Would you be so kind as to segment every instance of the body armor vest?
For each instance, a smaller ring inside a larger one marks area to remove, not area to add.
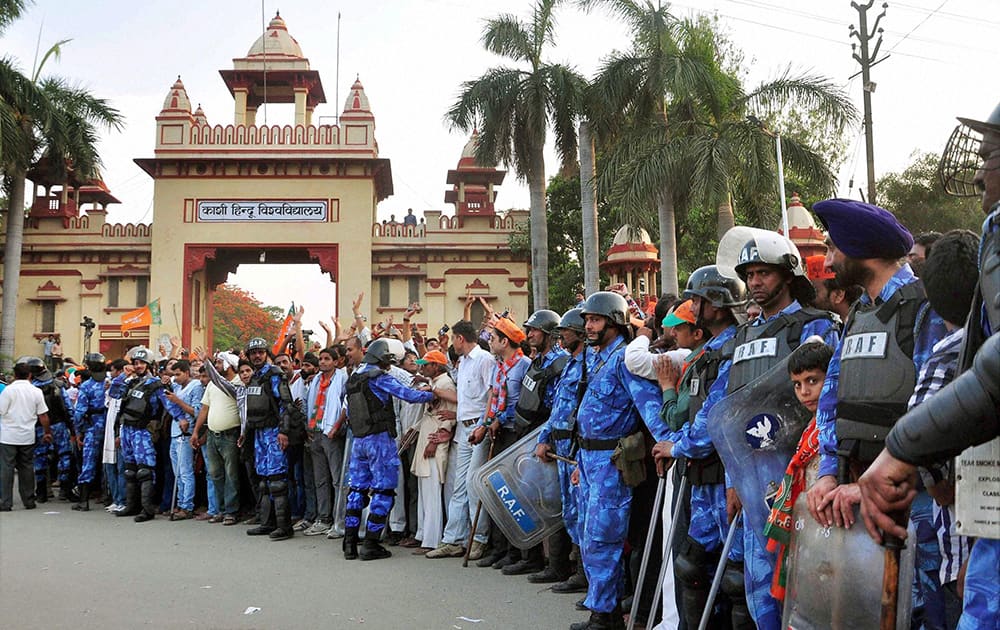
[[[46,405],[48,409],[49,424],[58,424],[66,422],[69,418],[69,413],[62,395],[61,388],[57,386],[54,382],[50,382],[40,387]]]
[[[547,389],[554,379],[558,379],[570,357],[564,355],[556,359],[545,368],[541,367],[543,357],[536,358],[530,365],[523,378],[520,396],[515,410],[516,414],[515,421],[519,430],[529,431],[546,421],[550,415],[551,409],[545,406],[544,399]]]
[[[840,454],[855,458],[863,464],[870,463],[882,449],[885,438],[895,421],[905,413],[916,383],[917,373],[913,362],[914,336],[919,310],[926,300],[922,283],[918,281],[899,288],[890,299],[879,305],[855,305],[842,342],[840,378],[838,382],[836,432],[840,445]]]
[[[355,438],[388,431],[392,436],[396,438],[395,421],[395,413],[391,398],[384,403],[372,392],[369,382],[374,378],[380,375],[379,371],[370,369],[363,372],[354,372],[347,381],[346,394],[348,409],[348,423]]]
[[[703,406],[709,391],[717,378],[720,365],[726,358],[722,349],[704,351],[689,369],[687,375],[689,398],[689,422],[693,422],[697,414]],[[706,458],[688,460],[688,472],[689,480],[692,485],[698,486],[723,483],[725,479],[725,470],[722,462],[717,453],[714,452]]]
[[[271,392],[271,369],[262,375],[255,373],[251,378],[247,387],[246,406],[247,423],[250,428],[269,428],[279,425],[279,409],[278,404]]]
[[[123,397],[120,413],[123,423],[128,426],[146,428],[152,419],[152,400],[156,392],[164,386],[158,379],[150,381],[143,379],[137,379],[132,386],[128,388]]]
[[[732,341],[726,344],[725,354],[731,357],[732,363],[729,375],[727,394],[731,394],[766,373],[800,345],[800,339],[804,325],[818,319],[826,319],[832,321],[832,313],[810,308],[802,308],[798,311],[780,315],[772,321],[756,326],[746,324],[740,327]]]

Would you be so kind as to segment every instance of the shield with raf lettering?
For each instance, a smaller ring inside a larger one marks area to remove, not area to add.
[[[494,524],[500,528],[511,544],[522,549],[528,549],[540,543],[552,533],[562,527],[562,508],[557,466],[554,462],[546,463],[533,456],[541,426],[527,435],[512,446],[483,465],[476,474],[476,490]]]
[[[743,503],[747,527],[752,529],[764,545],[762,534],[773,499],[779,488],[786,468],[812,415],[796,398],[785,358],[758,378],[722,400],[710,410],[708,425],[709,434]]]

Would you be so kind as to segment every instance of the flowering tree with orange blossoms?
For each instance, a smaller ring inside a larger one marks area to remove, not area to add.
[[[251,293],[234,285],[224,284],[216,289],[213,296],[213,345],[217,350],[230,349],[241,349],[252,337],[262,337],[270,343],[278,333],[284,313],[280,307],[265,306]]]

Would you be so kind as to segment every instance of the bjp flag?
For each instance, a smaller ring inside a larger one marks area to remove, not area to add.
[[[121,316],[121,330],[123,333],[131,329],[144,327],[154,324],[158,325],[162,323],[159,303],[158,299],[143,307],[126,313]]]
[[[292,303],[284,320],[276,341],[275,342],[272,348],[272,354],[277,355],[283,351],[284,341],[292,329],[293,319],[295,308],[294,303]]]

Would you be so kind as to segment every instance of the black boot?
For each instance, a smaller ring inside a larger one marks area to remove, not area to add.
[[[46,479],[43,475],[41,478],[36,478],[36,485],[35,494],[37,503],[46,503],[48,500],[48,484]]]
[[[126,483],[126,499],[124,509],[114,514],[118,517],[125,517],[134,516],[140,513],[139,490],[139,484],[136,478],[136,470],[132,469],[126,469],[125,473]]]
[[[537,546],[521,552],[521,559],[509,565],[502,568],[503,575],[523,575],[540,571],[544,568],[544,561],[541,544]]]
[[[345,560],[354,560],[359,557],[358,548],[358,527],[351,528],[349,527],[345,529],[345,533],[342,544]]]
[[[392,556],[391,552],[383,547],[379,542],[380,534],[367,531],[363,545],[360,551],[360,559],[363,561],[383,559]]]
[[[578,593],[587,592],[588,584],[581,557],[578,551],[576,572],[567,579],[552,586],[551,590],[556,593]]]
[[[570,630],[621,630],[626,627],[622,616],[619,612],[605,613],[592,612],[589,619],[585,622],[579,622],[570,626]]]
[[[72,482],[65,480],[60,482],[60,491],[58,496],[59,500],[67,501],[76,503],[79,502],[80,498],[78,494],[74,491]]]
[[[149,521],[155,518],[156,504],[154,495],[155,491],[152,470],[144,467],[139,469],[137,473],[137,478],[140,484],[140,498],[142,506],[142,511],[134,517],[134,521],[138,523]]]
[[[80,498],[78,503],[72,507],[73,510],[78,511],[89,511],[90,485],[89,483],[81,483],[79,486],[79,492]]]
[[[295,534],[290,521],[290,507],[288,497],[287,481],[281,480],[279,481],[274,481],[269,484],[273,501],[276,527],[269,535],[271,540],[284,540],[292,537]]]

